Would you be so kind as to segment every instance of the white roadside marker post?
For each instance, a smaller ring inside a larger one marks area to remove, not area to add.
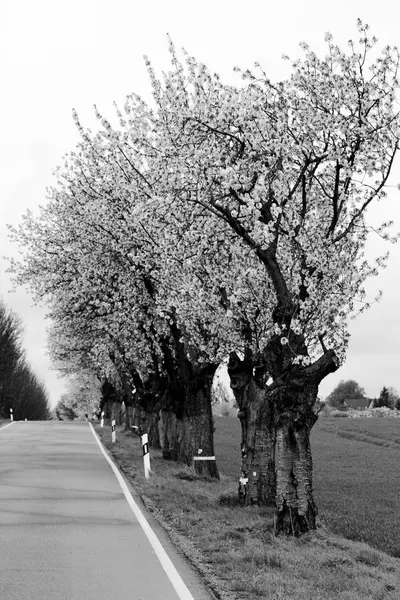
[[[103,427],[104,425],[104,411],[102,411],[101,414],[101,421],[100,426]]]
[[[116,423],[114,418],[112,421],[112,443],[115,443],[116,441]]]
[[[148,443],[148,434],[146,433],[141,436],[141,437],[143,453],[144,467],[145,478],[148,479],[150,476],[150,459]]]
[[[13,410],[14,409],[10,408],[10,419],[12,423],[13,421]]]

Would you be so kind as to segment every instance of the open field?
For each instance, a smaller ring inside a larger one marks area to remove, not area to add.
[[[315,497],[320,513],[321,520],[334,531],[355,540],[364,541],[383,551],[400,553],[400,419],[375,418],[357,419],[320,417],[312,431],[311,438],[314,469],[314,483]],[[238,418],[218,418],[216,422],[216,454],[221,471],[236,478],[240,468],[240,424]]]
[[[337,436],[334,430],[347,419],[323,419],[313,437],[317,485],[316,494],[321,509],[322,521],[319,530],[298,539],[275,538],[273,534],[273,508],[241,508],[235,503],[239,463],[239,421],[235,418],[221,418],[216,421],[216,453],[222,477],[220,482],[198,480],[189,468],[162,459],[159,451],[151,451],[151,465],[155,475],[146,481],[143,476],[143,463],[140,440],[119,429],[117,444],[112,445],[110,428],[96,426],[96,430],[140,495],[147,508],[166,529],[174,542],[197,568],[220,600],[251,600],[255,598],[270,600],[395,600],[400,597],[400,560],[372,548],[364,543],[348,540],[329,531],[332,514],[336,517],[335,528],[340,531],[340,508],[348,531],[349,523],[367,539],[369,530],[377,547],[375,530],[360,509],[360,490],[364,481],[363,495],[368,497],[366,503],[377,509],[376,522],[380,522],[382,512],[374,503],[380,500],[378,480],[373,479],[373,485],[366,479],[366,465],[372,469],[373,449],[383,452],[386,448]],[[399,518],[398,506],[396,512],[386,509],[384,525],[391,518],[391,530],[394,538],[395,520]],[[396,485],[393,481],[389,492],[383,495],[392,499]],[[359,494],[354,503],[346,504],[347,498],[353,494]],[[384,429],[393,425],[378,424],[385,439]],[[396,446],[390,450],[397,459],[399,454]],[[394,459],[391,472],[386,471],[388,479],[395,469]],[[330,468],[325,470],[322,465],[329,460]],[[352,429],[341,429],[346,433],[351,433]],[[345,492],[339,495],[342,484]]]

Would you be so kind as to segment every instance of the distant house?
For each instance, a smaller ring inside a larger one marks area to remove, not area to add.
[[[344,405],[349,408],[357,410],[363,410],[368,408],[370,404],[371,400],[370,398],[346,398],[345,402],[344,400]]]

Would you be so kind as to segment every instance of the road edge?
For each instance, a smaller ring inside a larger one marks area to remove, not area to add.
[[[14,422],[11,422],[6,425],[0,427],[0,430],[2,430],[14,424]]]
[[[121,472],[118,467],[109,455],[102,443],[92,424],[88,423],[91,429],[94,437],[103,455],[106,459],[112,470],[120,486],[131,509],[143,530],[155,553],[165,572],[178,595],[180,600],[196,600],[186,585],[157,536],[154,532],[136,501],[134,499],[123,474]]]

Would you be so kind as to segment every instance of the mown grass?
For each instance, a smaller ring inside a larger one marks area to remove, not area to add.
[[[312,431],[311,438],[314,473],[314,489],[321,520],[332,530],[351,539],[366,542],[378,549],[400,556],[400,420],[383,418],[349,419],[341,419],[322,417],[317,422]],[[240,458],[238,451],[240,436],[240,424],[236,418],[223,418],[216,420],[216,453],[220,467],[229,475],[234,476],[239,472]]]
[[[396,419],[369,418],[365,419],[321,419],[316,425],[311,437],[314,466],[314,485],[317,502],[320,508],[321,516],[333,530],[350,538],[367,542],[377,548],[400,556],[400,421]]]
[[[258,598],[269,600],[393,600],[400,597],[400,561],[364,544],[341,538],[329,532],[324,520],[318,530],[299,539],[275,538],[273,534],[273,510],[268,508],[238,508],[236,501],[239,437],[239,429],[236,419],[221,418],[216,421],[216,454],[222,476],[220,482],[199,480],[189,468],[164,461],[158,451],[151,451],[151,464],[154,474],[147,482],[143,476],[143,463],[140,441],[129,434],[119,431],[116,445],[112,445],[110,429],[96,426],[97,432],[140,494],[147,507],[166,529],[171,538],[201,573],[216,596],[222,600],[247,600]],[[314,444],[314,453],[319,446]]]

